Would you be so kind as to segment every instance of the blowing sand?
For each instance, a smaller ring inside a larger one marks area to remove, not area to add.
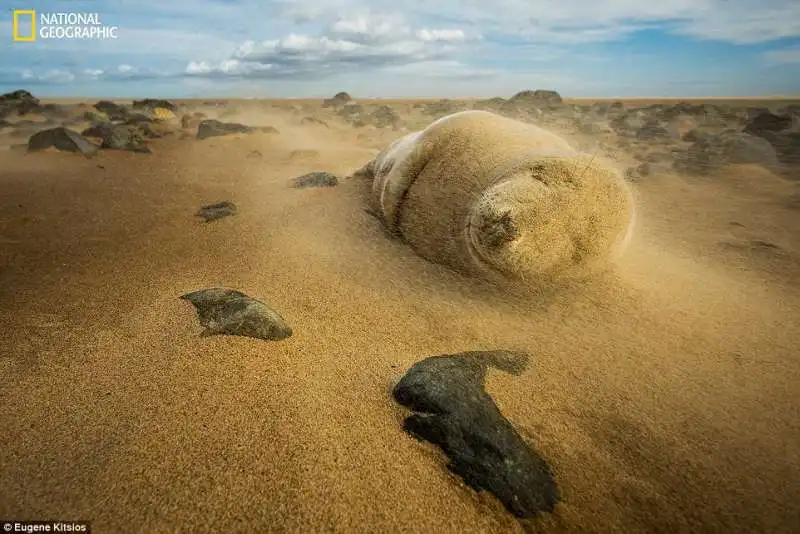
[[[0,337],[0,517],[89,519],[95,532],[558,532],[798,532],[800,494],[800,325],[798,185],[754,167],[729,167],[723,174],[699,179],[660,175],[636,186],[638,228],[616,272],[583,287],[551,295],[507,295],[417,257],[409,247],[386,236],[379,221],[364,211],[369,188],[354,178],[332,188],[295,190],[290,180],[306,172],[324,170],[347,177],[399,133],[297,125],[277,112],[258,121],[278,127],[282,135],[257,134],[205,140],[160,139],[151,154],[104,151],[91,161],[70,153],[1,151],[0,248]],[[501,411],[552,465],[564,498],[554,515],[520,524],[492,496],[477,494],[445,470],[441,452],[406,435],[400,427],[406,411],[392,400],[390,390],[412,363],[430,355],[484,349],[526,350],[533,356],[530,368],[518,377],[491,370],[486,385]],[[194,310],[179,295],[216,285],[235,288],[274,307],[294,329],[294,335],[281,343],[224,336],[202,338]],[[206,224],[192,216],[200,206],[224,200],[236,202],[238,215]]]

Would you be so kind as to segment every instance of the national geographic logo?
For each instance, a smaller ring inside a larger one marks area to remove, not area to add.
[[[34,42],[39,39],[56,40],[96,40],[117,39],[118,27],[102,24],[99,13],[78,13],[74,12],[60,13],[53,12],[41,13],[31,9],[13,10],[12,33],[13,42]]]

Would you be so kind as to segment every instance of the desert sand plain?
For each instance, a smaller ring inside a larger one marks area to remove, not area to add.
[[[567,100],[556,108],[489,102],[507,115],[544,124],[586,150],[613,156],[634,187],[638,215],[632,244],[608,273],[565,291],[506,292],[424,260],[387,232],[365,208],[368,185],[351,175],[390,141],[451,111],[478,105],[473,101],[376,101],[348,111],[321,101],[178,100],[187,121],[153,125],[162,136],[145,140],[151,153],[102,149],[92,158],[53,149],[28,153],[24,147],[32,131],[64,122],[78,132],[89,126],[93,102],[61,102],[67,114],[47,120],[39,112],[7,117],[0,135],[0,295],[0,517],[19,519],[86,519],[96,532],[787,532],[800,529],[800,186],[797,167],[784,157],[780,165],[720,162],[706,172],[679,171],[663,163],[663,154],[689,150],[691,129],[739,129],[759,113],[744,108],[790,108],[787,101],[722,102],[736,118],[671,117],[672,132],[651,136],[623,131],[635,127],[580,107],[611,106],[610,102]],[[519,521],[487,492],[476,492],[448,471],[441,451],[404,433],[401,424],[408,411],[392,400],[391,389],[411,365],[427,356],[496,348],[527,351],[532,363],[520,377],[491,369],[485,386],[504,415],[551,466],[562,497],[554,513]],[[195,310],[179,295],[214,286],[232,287],[270,303],[294,329],[291,338],[273,342],[234,336],[201,337]],[[196,140],[197,111],[209,118],[277,129]],[[200,206],[225,200],[238,205],[237,215],[206,223],[193,216]],[[336,187],[296,189],[291,180],[312,171],[329,171],[341,179]],[[397,117],[376,122],[370,112],[387,104]]]

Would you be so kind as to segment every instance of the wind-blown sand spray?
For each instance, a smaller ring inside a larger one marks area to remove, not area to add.
[[[552,466],[564,501],[535,523],[541,532],[791,532],[798,520],[800,422],[796,419],[800,365],[797,354],[799,296],[795,278],[782,285],[768,277],[755,257],[713,247],[731,220],[745,225],[754,238],[776,241],[792,258],[799,229],[797,212],[785,206],[797,188],[774,177],[746,170],[701,181],[663,176],[635,186],[641,214],[627,253],[618,260],[615,276],[554,294],[552,299],[510,297],[488,284],[423,259],[401,241],[386,239],[383,224],[363,212],[370,183],[346,179],[334,188],[293,189],[292,178],[320,169],[344,176],[375,155],[374,139],[396,137],[398,132],[298,125],[300,118],[267,111],[229,118],[253,126],[274,125],[281,135],[254,134],[198,141],[161,138],[150,155],[101,151],[100,160],[47,151],[32,157],[2,152],[2,299],[13,304],[0,310],[0,406],[0,488],[23,488],[0,492],[0,517],[89,517],[98,532],[217,530],[305,532],[360,532],[522,533],[521,525],[493,497],[475,492],[444,470],[441,452],[408,436],[401,428],[407,411],[391,399],[391,391],[409,368],[426,356],[503,347],[531,354],[531,366],[517,377],[490,369],[484,385],[501,412]],[[198,337],[197,317],[177,296],[200,287],[234,287],[264,299],[292,323],[294,335],[280,342],[225,336]],[[204,225],[193,216],[199,206],[224,199],[237,203],[237,215]],[[289,161],[293,150],[317,150],[316,158]],[[770,268],[790,275],[786,261],[776,256]]]

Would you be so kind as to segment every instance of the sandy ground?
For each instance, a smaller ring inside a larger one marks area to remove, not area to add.
[[[551,296],[507,295],[422,260],[401,243],[389,239],[365,208],[363,183],[346,179],[337,188],[294,190],[290,179],[309,171],[324,169],[346,177],[398,133],[297,125],[277,112],[254,121],[278,127],[282,134],[156,141],[153,155],[105,151],[91,161],[69,153],[0,151],[0,299],[0,517],[89,519],[95,532],[659,532],[799,532],[800,519],[800,289],[800,186],[755,167],[732,167],[705,179],[660,175],[636,185],[640,221],[630,249],[613,273],[582,288]],[[406,412],[391,399],[390,390],[410,365],[426,356],[482,348],[524,349],[533,355],[531,368],[519,378],[491,370],[486,385],[504,414],[552,465],[564,498],[554,515],[522,523],[512,518],[492,496],[476,493],[446,471],[441,452],[406,435],[400,427]],[[193,308],[178,296],[211,286],[233,287],[270,303],[292,324],[294,336],[280,343],[233,337],[202,337]],[[240,214],[206,225],[192,216],[200,205],[223,200],[237,202]]]

